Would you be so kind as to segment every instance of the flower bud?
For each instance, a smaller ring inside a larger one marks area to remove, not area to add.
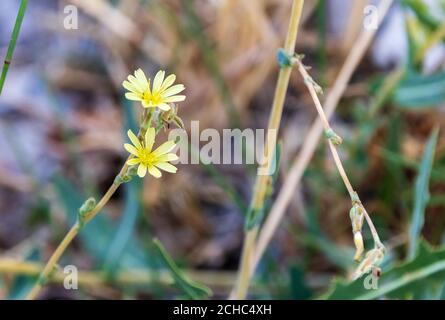
[[[356,252],[354,258],[355,261],[360,261],[364,250],[363,238],[361,232],[364,221],[364,216],[363,209],[359,203],[359,202],[354,201],[353,206],[350,211],[350,215],[352,230],[354,237],[354,243],[356,248]]]
[[[96,207],[96,202],[95,198],[91,197],[85,201],[79,209],[78,212],[78,222],[81,227],[84,225],[84,221],[86,216]]]
[[[354,243],[356,248],[356,252],[354,258],[355,261],[360,261],[363,253],[364,251],[364,246],[362,234],[361,232],[355,232],[354,235]]]
[[[343,140],[339,135],[334,132],[332,128],[328,128],[330,129],[325,130],[324,135],[325,133],[325,137],[329,140],[336,146],[342,144]]]
[[[182,119],[177,115],[178,109],[176,105],[175,104],[171,104],[171,106],[170,110],[162,112],[160,117],[163,123],[165,124],[168,128],[171,123],[173,123],[179,128],[184,128],[184,125]]]
[[[95,198],[91,197],[85,201],[79,209],[79,215],[83,216],[87,214],[92,211],[95,207],[96,206],[96,202]]]
[[[353,233],[361,231],[364,221],[364,215],[362,207],[358,204],[354,204],[350,211],[350,216],[352,228]]]

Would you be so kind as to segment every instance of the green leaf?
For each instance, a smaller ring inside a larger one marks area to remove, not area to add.
[[[419,20],[415,15],[405,15],[405,21],[408,38],[408,52],[409,54],[407,63],[407,67],[412,70],[415,70],[420,67],[419,53],[427,42],[429,31]]]
[[[28,3],[28,0],[22,0],[20,4],[19,10],[16,19],[14,27],[8,47],[1,74],[0,79],[0,94],[1,94],[11,62],[12,62],[13,55],[22,24],[25,14]]]
[[[418,249],[415,258],[398,266],[394,266],[384,271],[378,282],[377,290],[365,289],[364,284],[365,276],[353,282],[349,282],[344,279],[335,279],[331,289],[320,299],[339,300],[348,299],[363,300],[376,299],[382,297],[397,299],[405,299],[415,297],[423,294],[428,289],[434,288],[441,285],[445,282],[445,246],[435,250],[424,241],[420,241]]]
[[[422,159],[419,172],[415,184],[414,207],[409,230],[409,257],[414,257],[417,244],[424,222],[425,209],[430,196],[429,191],[429,182],[434,158],[435,148],[437,143],[438,129],[435,129],[432,133],[427,143]]]
[[[401,82],[399,86],[394,93],[393,101],[403,109],[423,109],[438,106],[445,101],[445,71],[441,71],[430,75],[425,75],[414,72],[409,73]]]
[[[305,300],[309,298],[312,294],[310,289],[307,285],[305,281],[304,274],[304,269],[296,264],[294,264],[289,268],[290,278],[290,283],[291,295],[292,299],[297,300]]]
[[[155,246],[158,251],[161,258],[164,263],[170,270],[175,283],[189,298],[196,300],[207,298],[212,294],[211,289],[188,278],[179,268],[175,263],[171,257],[158,239],[154,239],[153,242]]]
[[[301,239],[306,246],[316,249],[323,253],[330,262],[339,268],[345,270],[350,266],[350,262],[353,258],[354,254],[354,250],[350,247],[342,247],[338,246],[328,239],[318,230],[310,234],[304,235]]]
[[[429,31],[435,30],[438,26],[440,22],[431,14],[429,9],[425,2],[422,0],[402,0],[402,4],[411,8],[416,15],[419,20],[427,27],[431,30]]]

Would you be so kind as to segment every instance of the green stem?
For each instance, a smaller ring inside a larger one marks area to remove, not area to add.
[[[82,228],[82,225],[77,221],[71,228],[64,238],[53,253],[40,274],[38,279],[32,288],[26,296],[26,300],[32,300],[36,299],[42,288],[47,281],[51,274],[56,268],[56,266],[61,257],[71,243],[78,234]],[[119,188],[120,184],[113,183],[105,194],[94,208],[90,213],[84,217],[83,224],[84,225],[88,224],[96,215],[100,213],[117,189]],[[128,169],[128,164],[127,166],[126,161],[119,174],[122,175],[126,173]]]
[[[16,19],[15,25],[13,31],[9,44],[0,79],[0,95],[2,91],[11,62],[12,64],[12,59],[14,51],[17,41],[20,30],[28,3],[28,0],[22,0],[20,6]]]
[[[78,221],[74,224],[51,256],[40,274],[39,278],[26,297],[27,300],[32,300],[36,299],[46,281],[48,281],[52,273],[56,268],[57,264],[65,251],[81,230],[83,226],[87,224],[99,214],[109,201],[121,184],[114,181],[97,205],[82,219],[82,224]],[[127,174],[129,166],[126,162],[134,156],[130,155],[126,160],[118,175],[121,177]],[[152,113],[148,113],[144,112],[143,118],[141,122],[142,124],[139,130],[138,135],[139,137],[142,131],[144,123],[150,120],[150,122]]]

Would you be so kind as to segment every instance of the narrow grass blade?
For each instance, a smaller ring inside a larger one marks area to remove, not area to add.
[[[20,30],[28,3],[28,0],[22,0],[20,6],[17,16],[11,39],[9,43],[7,52],[3,67],[2,72],[0,79],[0,95],[2,91],[10,64],[11,64],[14,51],[17,41]]]
[[[159,253],[159,254],[163,261],[170,270],[175,282],[179,288],[183,290],[186,295],[192,299],[197,300],[209,297],[212,293],[209,288],[190,279],[180,270],[166,250],[158,239],[154,239],[153,242]]]
[[[414,258],[416,249],[421,230],[424,224],[424,218],[425,210],[429,197],[429,182],[434,158],[435,148],[437,143],[438,133],[438,129],[435,129],[431,135],[425,148],[418,176],[417,177],[415,186],[414,207],[409,232],[409,258]]]

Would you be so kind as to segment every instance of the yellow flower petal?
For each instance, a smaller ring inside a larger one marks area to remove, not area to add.
[[[165,98],[175,95],[185,90],[185,86],[181,84],[177,84],[167,89],[163,92],[162,93],[162,97]]]
[[[145,135],[145,148],[149,151],[147,152],[151,152],[155,139],[156,133],[155,129],[151,127],[152,128],[148,128]]]
[[[166,142],[153,151],[152,154],[156,156],[160,156],[169,152],[174,149],[176,145],[174,141],[172,140]]]
[[[136,88],[138,92],[144,92],[144,87],[142,83],[135,77],[133,75],[129,75],[128,77],[128,81]]]
[[[127,133],[128,136],[131,141],[136,148],[141,149],[142,147],[142,145],[139,140],[134,133],[130,130],[128,130]]]
[[[152,92],[155,93],[155,92],[159,92],[163,83],[165,74],[165,73],[166,72],[161,70],[157,72],[153,81],[153,87]]]
[[[149,84],[144,72],[139,68],[140,69],[136,70],[134,74],[136,78],[140,84],[143,88],[144,90],[142,91],[145,91],[148,86],[149,88]]]
[[[184,95],[175,95],[177,96],[172,96],[164,98],[163,101],[163,102],[168,103],[180,102],[185,100],[186,98],[186,96]]]
[[[145,164],[140,164],[138,167],[137,172],[138,176],[142,178],[145,177],[147,170],[147,166],[143,165]]]
[[[128,100],[137,101],[141,101],[142,99],[138,94],[131,92],[127,92],[125,95],[125,96]]]
[[[175,81],[176,79],[176,75],[172,74],[168,76],[167,77],[164,81],[161,87],[161,91],[166,89],[172,85]]]
[[[130,153],[136,156],[138,155],[138,151],[137,148],[130,144],[126,143],[125,142],[124,147],[129,153]]]
[[[130,166],[139,164],[140,163],[140,159],[138,158],[133,158],[126,161],[127,165],[131,165]]]
[[[139,91],[137,87],[133,84],[128,81],[124,81],[122,84],[124,88],[128,90],[129,91],[136,93],[140,92]]]
[[[171,109],[170,105],[169,105],[166,103],[162,103],[157,106],[157,107],[162,110],[165,111],[169,111]]]
[[[161,163],[156,163],[156,165],[155,166],[167,172],[174,173],[178,172],[177,171],[177,168],[174,166],[166,162],[159,162]]]
[[[157,169],[157,168],[153,166],[149,166],[148,169],[149,173],[156,178],[160,178],[162,175],[161,171]]]
[[[175,161],[179,159],[179,158],[176,154],[172,153],[167,153],[169,154],[164,154],[157,157],[156,160],[160,162]]]

